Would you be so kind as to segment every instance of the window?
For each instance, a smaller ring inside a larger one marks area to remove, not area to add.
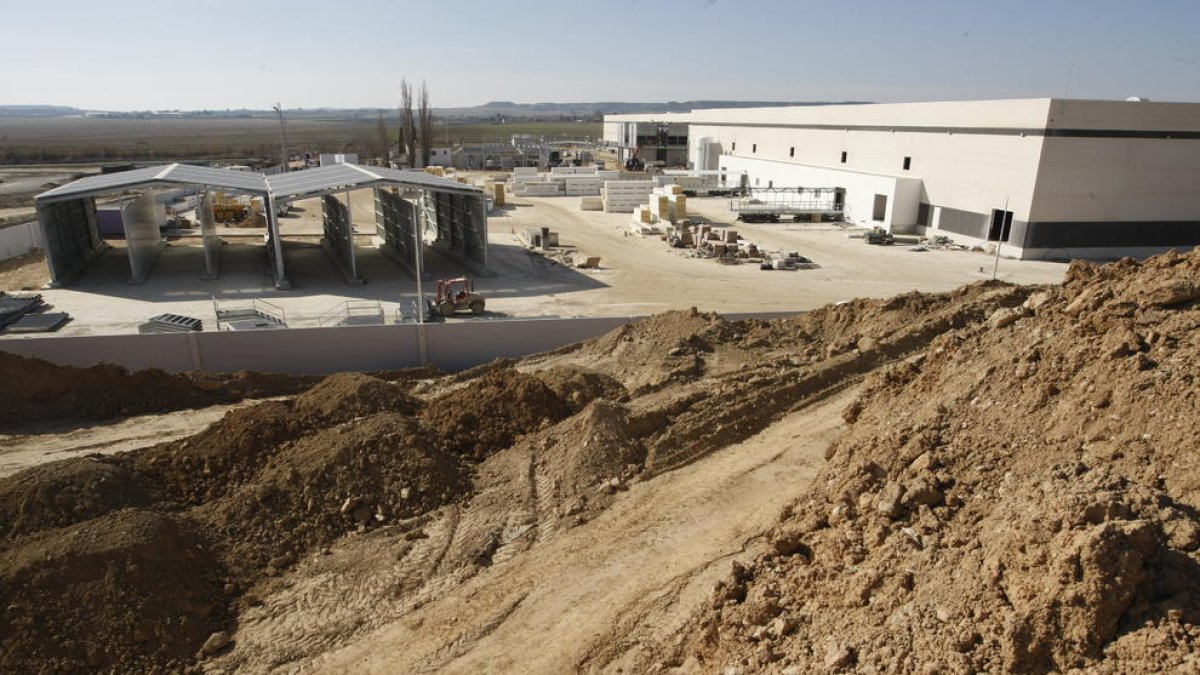
[[[903,159],[903,170],[910,170],[911,164],[911,157],[905,156]]]
[[[841,155],[840,162],[844,164],[847,163],[847,152],[842,150]]]
[[[757,144],[753,144],[752,147],[752,154],[756,153],[757,149]]]
[[[794,157],[795,155],[795,150],[794,146],[789,149],[789,157]]]

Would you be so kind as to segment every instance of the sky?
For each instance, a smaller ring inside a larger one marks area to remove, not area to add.
[[[395,107],[401,78],[427,82],[434,107],[471,106],[489,101],[544,102],[731,100],[811,101],[856,100],[887,102],[1040,97],[1120,99],[1135,95],[1158,101],[1200,101],[1200,0],[488,0],[187,0],[0,0],[0,104],[53,104],[97,110],[268,108],[278,101],[286,108]]]

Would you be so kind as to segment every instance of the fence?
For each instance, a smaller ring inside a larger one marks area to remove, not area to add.
[[[33,250],[42,248],[41,231],[37,222],[29,222],[0,228],[0,260],[5,260],[25,254]]]

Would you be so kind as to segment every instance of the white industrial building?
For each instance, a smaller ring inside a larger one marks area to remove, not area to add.
[[[1106,258],[1147,255],[1200,244],[1200,104],[1052,99],[697,110],[680,114],[607,115],[604,124],[605,142],[622,144],[631,125],[687,124],[688,168],[748,175],[750,187],[844,188],[844,220],[859,225],[884,227],[891,231],[945,234],[964,244],[1003,240],[1008,251],[1023,258]]]

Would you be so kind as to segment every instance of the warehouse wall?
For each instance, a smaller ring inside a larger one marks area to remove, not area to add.
[[[858,131],[695,125],[691,133],[691,139],[711,138],[720,143],[725,156],[747,160],[762,160],[842,172],[838,175],[886,176],[899,179],[920,181],[923,185],[918,201],[961,210],[986,213],[1003,207],[1007,200],[1017,219],[1028,220],[1038,169],[1043,138],[1034,136],[996,136],[972,134]],[[906,214],[894,223],[899,226],[911,225],[916,219],[914,206],[911,218]],[[904,157],[910,158],[910,169],[904,170]],[[856,218],[870,213],[857,209]],[[759,177],[751,172],[751,184]]]

